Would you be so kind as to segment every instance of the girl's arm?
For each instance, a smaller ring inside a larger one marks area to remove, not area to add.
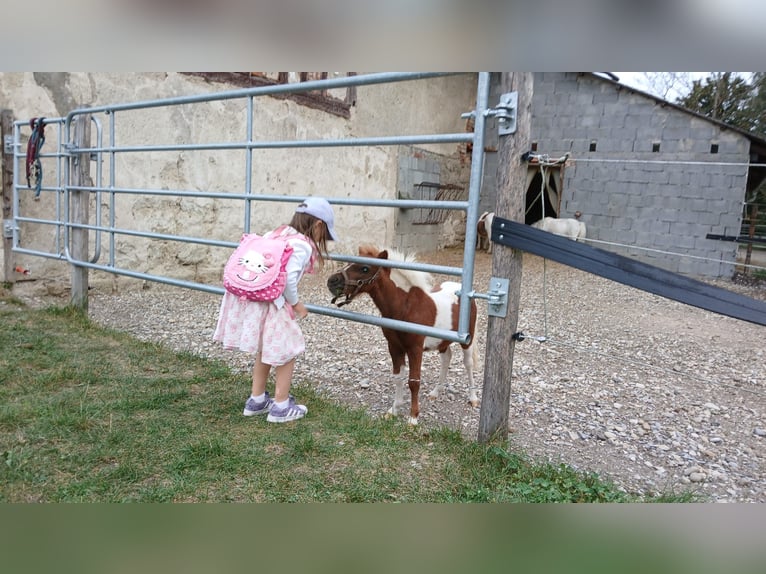
[[[298,284],[303,274],[304,270],[309,263],[312,255],[312,247],[306,242],[302,240],[293,240],[289,242],[293,248],[293,252],[286,266],[287,278],[285,289],[283,295],[287,303],[295,307],[299,303],[298,288]]]

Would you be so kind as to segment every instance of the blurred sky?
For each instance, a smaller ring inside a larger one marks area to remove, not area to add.
[[[664,97],[663,94],[657,93],[647,78],[647,72],[612,72],[619,77],[620,83],[651,93],[660,97]],[[711,72],[689,72],[691,78],[695,80],[704,78],[708,76]],[[674,101],[685,94],[676,91],[664,98],[670,101]]]
[[[658,93],[658,90],[651,83],[647,77],[647,74],[658,74],[655,72],[612,72],[619,77],[620,83],[639,89],[660,97],[663,97],[669,101],[674,102],[680,97],[686,95],[685,91],[673,90],[666,96],[662,93]],[[691,80],[698,80],[706,78],[714,72],[682,72],[682,74],[687,74]],[[753,72],[733,72],[736,74],[748,79]]]

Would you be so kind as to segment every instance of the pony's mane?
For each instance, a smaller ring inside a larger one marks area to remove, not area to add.
[[[431,275],[426,272],[407,269],[391,268],[390,276],[395,285],[401,288],[405,291],[409,291],[413,287],[418,287],[427,293],[431,291],[433,282]],[[393,249],[388,249],[388,258],[393,261],[410,262],[417,262],[415,254],[405,254]]]
[[[433,284],[432,276],[426,272],[406,269],[390,268],[390,277],[393,283],[405,291],[409,291],[413,287],[417,287],[426,292],[430,292]],[[414,254],[405,254],[395,249],[388,248],[388,259],[394,261],[408,262],[409,263],[418,261]],[[376,257],[381,251],[377,247],[370,245],[364,245],[359,247],[359,255],[367,257]]]

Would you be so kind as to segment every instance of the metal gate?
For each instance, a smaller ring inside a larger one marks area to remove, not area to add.
[[[418,263],[392,262],[334,253],[330,259],[342,262],[355,262],[417,270],[454,276],[461,282],[459,326],[456,332],[323,306],[307,305],[309,312],[461,342],[469,341],[470,297],[487,297],[473,291],[473,275],[484,149],[486,119],[494,112],[488,108],[490,73],[478,73],[475,109],[465,114],[474,118],[473,132],[335,139],[308,139],[289,141],[254,140],[255,101],[263,96],[397,82],[415,81],[455,74],[447,73],[382,73],[252,88],[197,95],[76,109],[63,118],[44,118],[45,127],[54,128],[57,141],[54,149],[44,149],[40,155],[54,171],[44,175],[39,199],[54,202],[54,217],[48,218],[21,212],[20,194],[35,191],[21,176],[26,156],[22,147],[22,134],[31,127],[29,121],[15,121],[13,139],[13,219],[3,232],[13,238],[13,251],[29,255],[64,260],[85,274],[90,269],[222,295],[222,286],[183,280],[120,266],[115,247],[116,236],[127,235],[144,239],[234,248],[237,243],[177,233],[161,233],[116,227],[115,222],[116,199],[125,195],[175,198],[179,201],[191,198],[205,198],[239,202],[242,207],[242,230],[249,233],[251,225],[251,204],[258,202],[300,202],[304,196],[258,194],[254,192],[252,182],[253,157],[259,150],[356,146],[383,146],[456,143],[472,143],[469,192],[467,200],[377,199],[326,197],[331,204],[365,207],[414,208],[429,210],[459,210],[467,212],[463,267],[449,267]],[[199,150],[231,150],[244,156],[244,189],[238,193],[193,190],[121,187],[118,182],[123,159],[132,154],[176,151],[190,152]],[[241,138],[231,141],[180,143],[167,141],[127,143],[118,142],[118,134],[132,112],[169,114],[179,106],[191,104],[240,101],[245,111],[245,128]],[[28,248],[23,245],[23,229],[38,225],[52,228],[54,238],[49,250]],[[78,181],[77,170],[84,161],[96,161],[95,181]],[[81,218],[75,204],[95,195],[95,214]],[[93,128],[95,144],[84,146],[78,143],[77,130],[87,129],[88,123]],[[85,251],[78,254],[73,246],[77,234],[91,235]],[[108,216],[103,216],[102,205],[108,206]]]

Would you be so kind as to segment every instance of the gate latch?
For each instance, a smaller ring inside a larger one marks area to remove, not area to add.
[[[13,135],[5,135],[3,141],[3,146],[4,154],[8,155],[12,155],[14,150],[13,149]]]
[[[509,279],[492,277],[490,283],[488,293],[478,293],[474,291],[467,293],[469,297],[475,299],[484,299],[488,301],[488,315],[499,317],[507,317],[508,302]]]

